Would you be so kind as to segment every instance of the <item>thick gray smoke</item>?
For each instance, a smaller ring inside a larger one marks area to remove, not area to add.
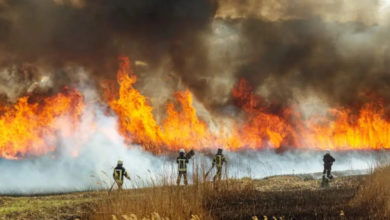
[[[60,0],[1,0],[0,5],[0,68],[3,98],[14,101],[15,97],[32,92],[45,93],[58,91],[62,86],[78,84],[78,74],[71,67],[78,66],[88,69],[97,86],[102,79],[115,79],[116,57],[121,54],[129,55],[136,67],[136,71],[140,78],[138,86],[146,96],[154,97],[154,105],[160,105],[167,100],[173,90],[189,88],[209,111],[221,113],[231,102],[231,89],[240,77],[248,79],[256,91],[273,103],[284,105],[299,102],[309,96],[315,96],[332,105],[360,105],[366,97],[361,95],[372,92],[388,100],[389,77],[389,8],[386,0],[317,1],[313,0],[248,0],[242,1],[220,0],[173,0],[169,1],[149,0],[142,1]],[[161,94],[155,99],[154,94]]]
[[[207,32],[209,24],[212,20],[218,5],[212,0],[184,0],[162,1],[156,0],[134,1],[121,0],[117,1],[87,0],[74,1],[62,0],[5,0],[0,2],[0,69],[6,72],[15,72],[19,75],[29,75],[33,78],[16,83],[10,82],[8,87],[15,87],[36,82],[36,75],[40,74],[37,68],[22,68],[26,64],[40,67],[54,82],[52,86],[53,90],[57,90],[63,86],[78,82],[77,74],[68,67],[79,66],[86,67],[97,82],[103,79],[114,79],[117,65],[117,57],[123,53],[135,60],[140,60],[154,70],[160,67],[168,58],[171,67],[166,74],[175,69],[179,72],[187,71],[192,69],[191,73],[202,74],[206,71],[200,71],[207,60],[207,49],[203,44],[202,32]]]

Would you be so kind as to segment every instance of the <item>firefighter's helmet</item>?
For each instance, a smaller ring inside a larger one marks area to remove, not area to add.
[[[117,164],[119,165],[123,165],[123,161],[122,160],[118,160]]]
[[[185,151],[182,147],[182,149],[180,149],[180,153],[185,153]]]
[[[219,147],[217,153],[219,154],[223,154],[222,153],[223,150],[220,148]]]

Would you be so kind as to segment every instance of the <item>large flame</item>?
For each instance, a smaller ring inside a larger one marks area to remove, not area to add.
[[[192,148],[199,149],[203,147],[207,147],[206,141],[210,139],[211,135],[208,131],[205,123],[198,119],[195,109],[192,104],[192,95],[189,91],[179,92],[175,92],[175,97],[180,105],[180,110],[176,110],[174,103],[168,103],[167,108],[167,118],[159,126],[152,113],[152,108],[145,97],[137,90],[132,86],[136,81],[136,77],[132,71],[128,57],[121,57],[121,61],[117,76],[120,87],[119,94],[117,99],[112,99],[109,103],[112,109],[118,114],[120,126],[119,130],[124,136],[127,141],[141,144],[145,148],[150,151],[159,152],[164,148],[172,149],[187,148]]]
[[[236,127],[238,137],[235,138],[238,142],[235,147],[243,147],[245,146],[253,148],[257,148],[265,146],[272,146],[276,148],[280,147],[282,143],[287,144],[295,144],[295,140],[288,140],[296,136],[292,125],[285,119],[290,118],[291,110],[287,108],[282,110],[282,116],[269,113],[266,107],[261,107],[261,98],[253,93],[251,86],[243,79],[241,79],[236,87],[232,90],[233,97],[240,108],[241,107],[248,115],[247,120],[238,128]]]
[[[379,99],[372,99],[371,101],[363,105],[357,113],[353,113],[351,109],[331,109],[328,114],[335,120],[329,120],[329,118],[321,118],[317,117],[316,122],[310,122],[308,131],[306,131],[308,143],[317,148],[324,149],[344,150],[351,149],[385,149],[390,148],[390,123],[386,120],[386,116],[383,104]]]
[[[60,118],[64,117],[75,125],[77,125],[84,105],[81,94],[77,91],[67,89],[55,96],[46,98],[40,102],[30,103],[28,97],[21,97],[14,106],[10,107],[6,106],[0,106],[0,157],[11,159],[16,159],[28,155],[41,155],[56,149],[56,141],[59,132],[63,135],[69,134],[71,128],[68,127],[69,130],[64,130],[64,127],[57,123]]]
[[[152,112],[152,108],[147,102],[146,98],[137,90],[132,86],[137,80],[130,67],[130,61],[124,57],[121,60],[120,67],[117,74],[118,82],[120,86],[119,95],[118,99],[111,100],[109,104],[114,111],[119,115],[120,125],[120,131],[124,136],[128,142],[135,142],[142,143],[147,148],[161,145],[161,134],[160,129],[154,118]]]
[[[148,150],[158,152],[164,149],[176,150],[180,148],[193,149],[199,149],[221,147],[236,150],[244,148],[258,149],[263,148],[278,148],[282,146],[300,148],[348,150],[353,149],[381,149],[390,147],[390,124],[385,118],[384,106],[375,99],[358,110],[358,114],[352,114],[352,110],[342,108],[330,109],[327,116],[314,116],[307,120],[303,120],[298,113],[294,113],[291,107],[280,108],[277,114],[272,112],[259,96],[255,95],[250,86],[245,80],[241,79],[232,92],[235,104],[245,112],[244,120],[234,120],[227,129],[225,125],[219,125],[217,131],[211,131],[208,125],[198,117],[195,109],[192,104],[193,98],[189,90],[176,92],[174,96],[178,104],[168,103],[166,111],[166,117],[160,124],[156,121],[152,113],[153,109],[146,98],[137,90],[133,86],[136,81],[136,77],[131,69],[130,62],[127,57],[122,57],[118,73],[119,93],[118,98],[110,100],[110,105],[119,117],[120,131],[129,143],[138,143]]]
[[[390,149],[390,123],[387,119],[383,101],[375,96],[369,97],[369,101],[357,109],[341,108],[330,109],[327,115],[316,115],[304,120],[290,107],[278,107],[277,111],[254,93],[248,82],[242,78],[232,91],[232,97],[236,106],[243,111],[234,118],[222,118],[213,125],[213,129],[204,121],[198,117],[197,112],[193,105],[194,98],[189,90],[174,92],[175,101],[167,104],[165,117],[160,123],[155,119],[150,101],[135,88],[136,78],[127,57],[121,57],[117,76],[119,91],[107,87],[109,106],[118,116],[119,132],[125,139],[127,143],[135,143],[139,144],[149,151],[157,153],[167,150],[176,150],[180,148],[201,150],[219,147],[232,150],[247,148],[255,149],[288,147],[299,148],[345,150],[356,149]],[[76,90],[65,89],[61,93],[33,102],[30,96],[22,97],[12,106],[0,106],[0,158],[16,159],[31,155],[42,155],[55,150],[58,144],[58,136],[71,136],[78,124],[85,105],[82,94]],[[70,126],[63,126],[64,122]]]

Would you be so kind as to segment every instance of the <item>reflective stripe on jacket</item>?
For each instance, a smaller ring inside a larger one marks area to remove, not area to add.
[[[221,168],[223,164],[225,161],[225,159],[223,155],[219,154],[215,155],[215,156],[213,160],[213,164],[214,162],[218,168]]]
[[[118,166],[114,168],[113,176],[116,181],[123,181],[123,177],[126,176],[124,177],[128,177],[128,175],[125,169],[125,168],[122,167],[122,166]]]
[[[114,169],[114,179],[116,180],[123,181],[123,170],[121,169]]]
[[[179,158],[181,157],[177,158],[178,167],[178,171],[184,172],[187,171],[187,167],[188,159],[186,158]]]

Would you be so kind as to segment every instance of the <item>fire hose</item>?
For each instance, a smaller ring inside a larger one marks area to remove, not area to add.
[[[213,165],[205,174],[205,178],[207,178],[207,177],[211,171],[214,167]]]
[[[112,190],[115,183],[115,181],[114,181],[110,188],[108,192],[108,194],[110,194]]]

